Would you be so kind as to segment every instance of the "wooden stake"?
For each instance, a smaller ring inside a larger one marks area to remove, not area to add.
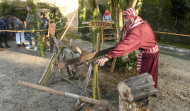
[[[110,72],[113,72],[114,70],[117,58],[118,57],[114,57],[112,62],[112,66],[110,70]]]
[[[47,68],[45,70],[40,80],[39,81],[40,85],[44,77],[47,73],[47,72],[49,69],[53,59],[55,55],[53,52],[51,59],[50,58],[50,63],[49,63]]]
[[[18,84],[24,86],[33,88],[47,92],[53,93],[58,95],[65,96],[75,99],[76,99],[90,103],[100,106],[104,106],[107,107],[109,102],[106,100],[99,100],[90,98],[83,96],[81,96],[74,94],[63,92],[50,88],[34,84],[22,81],[19,81]]]
[[[86,78],[84,82],[84,89],[81,95],[83,95],[81,96],[87,95],[86,92],[90,79],[91,75],[92,68],[92,64],[90,63],[87,74],[86,73]],[[80,102],[79,99],[76,104],[76,106],[77,108],[75,109],[78,109],[84,105],[81,105],[85,103],[83,103],[78,107],[77,107]]]
[[[104,51],[104,33],[103,28],[101,28],[102,36],[102,48]],[[102,56],[105,57],[105,55]]]
[[[50,20],[49,24],[49,28],[48,31],[49,29],[50,41],[50,51],[53,52],[53,38],[55,37],[56,23],[51,23],[51,21],[55,22],[52,20]]]
[[[74,14],[69,24],[61,37],[59,43],[60,43],[66,34],[66,33],[70,26],[72,22],[73,21],[76,14]]]
[[[52,61],[50,65],[50,69],[48,70],[48,74],[45,74],[47,75],[42,78],[43,79],[44,79],[41,83],[41,85],[46,85],[50,76],[51,76],[51,73],[54,67],[54,64],[61,53],[64,47],[61,47],[58,53],[54,59]]]

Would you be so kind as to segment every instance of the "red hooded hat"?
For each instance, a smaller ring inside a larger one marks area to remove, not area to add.
[[[108,9],[107,8],[104,15],[106,16],[109,16],[110,14]]]

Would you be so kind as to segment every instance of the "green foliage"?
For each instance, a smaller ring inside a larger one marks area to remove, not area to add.
[[[15,16],[16,12],[15,7],[7,2],[8,1],[3,1],[5,2],[1,2],[0,5],[0,16],[12,15],[13,13]]]
[[[148,21],[154,31],[169,32],[174,33],[185,34],[189,35],[190,33],[189,26],[190,28],[190,20],[189,22],[190,17],[189,8],[188,9],[190,1],[184,0],[143,0],[143,3],[140,12],[139,16]],[[189,41],[188,37],[184,37],[171,35],[160,34],[156,34],[156,39],[157,37],[158,42],[165,43],[173,45],[174,44],[181,44],[181,46],[184,45],[189,45],[190,39]]]
[[[64,26],[63,21],[63,16],[58,7],[54,5],[50,7],[49,6],[50,12],[49,16],[51,20],[52,18],[55,22],[57,27],[63,27]]]
[[[65,25],[63,18],[63,16],[58,7],[54,5],[53,6],[49,6],[50,11],[49,16],[52,21],[53,19],[56,24],[56,29],[60,29],[64,27]],[[64,30],[58,30],[54,33],[59,36],[57,36],[58,38],[61,37],[61,34],[63,34]]]
[[[37,12],[37,6],[34,2],[33,0],[27,0],[27,6],[30,6],[31,9],[30,10],[31,13],[33,14]]]
[[[40,56],[43,57],[45,56],[45,52],[47,51],[47,45],[45,39],[44,41],[44,37],[43,37],[40,35],[39,34],[38,40],[38,44],[37,45]]]
[[[124,11],[126,8],[127,10],[127,8],[129,1],[125,0],[120,0],[120,5],[122,10]]]
[[[77,39],[81,39],[81,35],[80,37],[79,35],[74,33],[75,32],[69,32],[66,34],[66,38],[67,37],[71,38],[75,40]]]
[[[133,70],[135,70],[137,65],[137,59],[135,51],[128,54],[128,59],[124,61],[122,61],[121,57],[118,57],[116,63],[115,68],[116,66],[116,69],[120,70],[124,70],[126,72]]]
[[[189,9],[188,4],[186,0],[171,0],[172,6],[172,14],[177,17],[179,18],[183,18],[186,16],[184,16],[188,11]]]

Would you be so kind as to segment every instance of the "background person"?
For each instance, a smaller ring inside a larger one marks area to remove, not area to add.
[[[0,32],[0,48],[4,48],[7,47],[5,48],[10,48],[10,47],[7,42],[7,32]],[[1,19],[0,20],[0,30],[7,30],[7,25],[5,21]],[[5,47],[2,45],[2,42],[4,38],[5,46]]]
[[[8,15],[8,16],[2,18],[6,21],[9,31],[10,30],[24,30],[25,29],[24,24],[21,20],[16,17]],[[25,47],[25,39],[24,32],[17,32],[16,35],[16,39],[17,47],[21,47],[21,46]]]
[[[47,18],[46,16],[45,18],[45,13],[41,12],[40,15],[40,20],[41,18],[40,23],[40,29],[43,30],[48,30],[48,24],[49,26],[48,22],[49,22]],[[40,32],[42,37],[46,37],[47,34],[48,36],[48,31],[43,31],[41,32]]]
[[[27,6],[27,9],[28,13],[26,19],[26,30],[37,30],[37,23],[38,23],[37,19],[37,15],[33,9],[32,11],[30,6]],[[26,35],[28,39],[29,43],[29,45],[25,48],[30,49],[32,47],[32,43],[31,34],[30,32],[27,32]],[[32,36],[34,37],[35,43],[34,50],[37,50],[38,37],[36,33],[37,32],[32,32]]]
[[[103,20],[109,21],[113,20],[111,18],[111,16],[108,9],[106,9],[105,14],[103,16]]]

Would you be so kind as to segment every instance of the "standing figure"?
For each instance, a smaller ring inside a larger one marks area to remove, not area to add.
[[[41,12],[40,15],[40,20],[41,18],[40,25],[40,29],[43,30],[48,30],[48,20],[45,16],[45,13]],[[48,36],[48,31],[42,31],[41,34],[42,37],[46,37],[47,34]]]
[[[7,47],[5,48],[10,48],[10,47],[7,42],[7,32],[0,32],[0,48],[4,48]],[[7,30],[7,25],[4,20],[0,19],[0,30]],[[5,46],[5,47],[2,45],[2,41],[4,38]]]
[[[159,51],[155,35],[151,27],[147,22],[137,15],[136,10],[129,8],[123,12],[124,22],[125,22],[124,29],[124,38],[116,47],[109,51],[108,56],[104,58],[98,59],[97,62],[99,66],[103,66],[105,63],[107,61],[113,57],[119,57],[129,53],[137,49],[141,50],[138,58],[137,69],[139,72],[139,74],[145,73],[146,72],[152,75],[153,79],[153,80],[155,83],[155,88],[158,88],[158,67]]]
[[[103,16],[103,20],[109,21],[113,20],[111,18],[111,16],[108,9],[106,9],[105,14]]]
[[[28,13],[26,19],[26,30],[37,30],[37,23],[38,23],[37,19],[37,15],[35,11],[34,12],[34,8],[32,11],[30,6],[27,6],[27,9]],[[38,37],[36,33],[37,32],[27,32],[26,35],[28,39],[29,43],[29,45],[25,48],[29,49],[32,47],[32,43],[31,34],[34,38],[35,42],[34,50],[36,51],[37,49]]]
[[[6,22],[9,30],[25,30],[24,24],[21,20],[16,17],[8,15],[9,16],[4,17],[4,19]],[[16,39],[17,47],[22,47],[20,46],[25,47],[25,39],[24,32],[17,32],[16,35]]]

